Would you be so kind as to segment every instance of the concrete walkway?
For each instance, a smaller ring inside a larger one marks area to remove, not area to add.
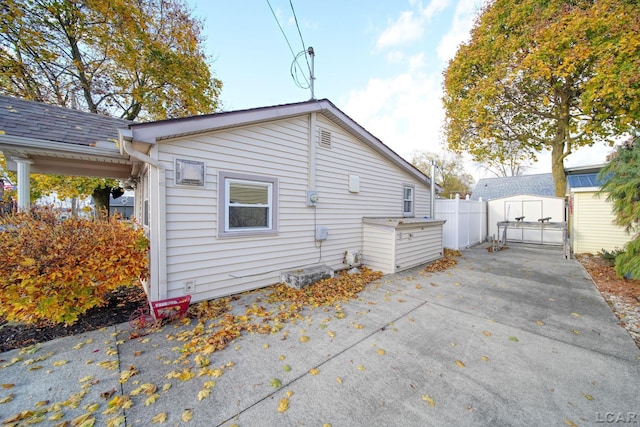
[[[333,309],[306,311],[306,317],[272,335],[243,335],[224,350],[210,355],[210,366],[199,371],[192,356],[181,362],[179,351],[195,325],[172,327],[132,340],[128,324],[44,343],[30,353],[16,350],[0,354],[0,402],[0,420],[38,415],[46,425],[72,420],[85,414],[99,426],[118,421],[134,426],[148,426],[166,415],[165,425],[230,426],[427,426],[431,425],[492,426],[640,425],[640,352],[627,332],[623,329],[577,260],[564,261],[560,249],[536,246],[513,245],[508,250],[489,254],[483,245],[464,251],[456,267],[441,273],[426,273],[423,268],[381,278],[361,293],[359,299],[342,304],[345,317],[337,320]],[[254,304],[263,305],[260,292],[243,295],[232,303],[239,314]],[[142,384],[152,384],[158,391],[139,391]],[[189,423],[181,420],[186,411],[193,416]],[[114,396],[129,396],[131,401],[114,400]]]

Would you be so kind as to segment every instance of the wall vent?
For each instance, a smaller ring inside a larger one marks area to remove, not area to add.
[[[319,139],[319,143],[320,145],[325,147],[330,148],[332,143],[332,136],[330,131],[321,129],[320,132]]]

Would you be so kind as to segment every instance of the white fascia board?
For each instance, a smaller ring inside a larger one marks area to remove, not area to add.
[[[134,124],[130,126],[133,133],[133,141],[154,144],[158,141],[193,134],[208,132],[227,128],[247,125],[260,122],[282,119],[321,110],[321,107],[314,104],[296,104],[253,109],[234,112],[216,113],[207,115],[159,121],[148,123]]]
[[[50,156],[53,154],[61,157],[72,156],[89,159],[108,159],[113,162],[124,163],[128,163],[128,159],[122,156],[115,143],[112,147],[96,147],[72,144],[7,135],[0,135],[0,150],[15,153],[20,153],[26,155],[35,155],[46,154]]]

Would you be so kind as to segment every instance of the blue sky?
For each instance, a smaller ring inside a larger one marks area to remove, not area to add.
[[[444,142],[441,130],[444,116],[441,104],[442,73],[460,43],[467,40],[472,23],[484,0],[377,1],[353,0],[292,0],[304,46],[296,26],[289,0],[245,0],[239,1],[187,0],[195,15],[203,20],[206,52],[213,59],[212,70],[223,83],[222,99],[224,110],[234,110],[305,101],[311,98],[311,90],[298,88],[291,76],[290,69],[295,55],[312,45],[315,52],[315,98],[326,98],[407,160],[415,150],[442,152]],[[571,156],[566,166],[602,163],[607,150],[603,147],[583,148]],[[543,154],[527,173],[550,172],[549,154]],[[484,174],[468,162],[467,171],[477,179]],[[281,32],[271,7],[282,27]],[[286,34],[290,47],[282,33]]]

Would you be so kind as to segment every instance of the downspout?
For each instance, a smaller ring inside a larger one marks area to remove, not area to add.
[[[436,161],[432,159],[431,164],[431,173],[430,182],[431,186],[430,191],[430,218],[428,219],[435,219],[435,185],[436,165]]]
[[[316,112],[310,114],[309,119],[309,133],[308,137],[309,143],[309,157],[308,180],[308,190],[316,191],[316,145],[315,143],[317,131],[317,121]]]
[[[123,150],[130,156],[135,159],[148,164],[155,169],[157,176],[157,182],[155,198],[157,201],[157,209],[149,209],[150,213],[157,212],[150,222],[151,228],[150,235],[151,249],[150,266],[151,276],[150,293],[149,297],[151,301],[156,301],[167,298],[166,244],[166,170],[164,166],[155,159],[134,149],[130,139],[121,138]],[[157,271],[157,281],[153,281],[153,273]],[[153,251],[154,246],[158,249]]]

